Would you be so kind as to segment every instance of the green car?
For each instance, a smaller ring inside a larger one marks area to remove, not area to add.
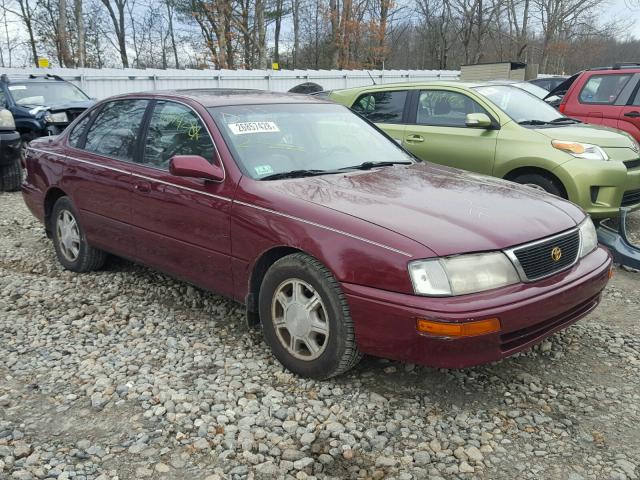
[[[640,146],[630,135],[614,129],[585,124],[565,116],[533,95],[508,84],[488,84],[452,82],[427,82],[377,85],[328,92],[329,99],[347,106],[377,125],[416,156],[424,160],[502,178],[541,189],[567,199],[579,205],[595,219],[617,216],[620,207],[640,205]]]

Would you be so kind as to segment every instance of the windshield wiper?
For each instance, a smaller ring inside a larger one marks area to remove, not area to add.
[[[396,165],[400,164],[405,165],[409,165],[413,163],[408,161],[386,161],[374,162],[368,161],[362,163],[358,165],[346,167],[341,168],[340,170],[347,170],[351,169],[358,170],[368,170],[376,167],[380,167]]]
[[[572,123],[582,123],[581,121],[568,117],[559,117],[548,123],[553,124],[560,124],[569,122]]]
[[[550,122],[540,120],[536,120],[534,119],[532,120],[527,120],[519,121],[518,124],[521,125],[544,125],[552,123]]]
[[[274,180],[292,178],[300,178],[320,175],[334,173],[343,173],[337,170],[329,170],[307,169],[301,169],[299,170],[295,170],[271,174],[261,178],[260,181],[269,180]]]

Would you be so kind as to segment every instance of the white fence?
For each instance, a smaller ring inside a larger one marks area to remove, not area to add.
[[[46,73],[59,76],[81,87],[88,95],[99,99],[122,93],[171,89],[198,88],[252,88],[277,91],[287,91],[292,87],[304,82],[313,82],[319,84],[326,90],[359,86],[372,84],[372,77],[376,83],[387,83],[430,80],[455,80],[459,78],[459,71],[445,70],[387,70],[383,71],[369,70],[283,70],[279,71],[265,70],[173,70],[119,69],[73,69],[51,68],[46,70],[34,68],[19,69],[13,68],[0,68],[0,74],[6,74],[11,79],[23,78],[31,74],[42,75]]]

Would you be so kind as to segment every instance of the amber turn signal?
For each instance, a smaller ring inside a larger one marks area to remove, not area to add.
[[[456,323],[435,321],[417,318],[417,331],[435,336],[450,337],[465,337],[474,336],[497,332],[501,329],[499,318],[492,318],[475,321]]]
[[[611,279],[613,277],[614,273],[613,266],[611,266],[608,273],[608,278]]]

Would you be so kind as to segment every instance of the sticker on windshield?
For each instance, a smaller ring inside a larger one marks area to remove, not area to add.
[[[24,85],[12,85],[7,88],[11,91],[21,90],[25,90],[28,88]]]
[[[227,124],[229,128],[233,134],[237,135],[253,133],[265,133],[278,132],[280,131],[278,127],[275,122],[269,121],[263,122],[247,122]]]
[[[261,176],[273,173],[273,168],[269,165],[259,165],[253,168],[255,169],[256,174]]]

